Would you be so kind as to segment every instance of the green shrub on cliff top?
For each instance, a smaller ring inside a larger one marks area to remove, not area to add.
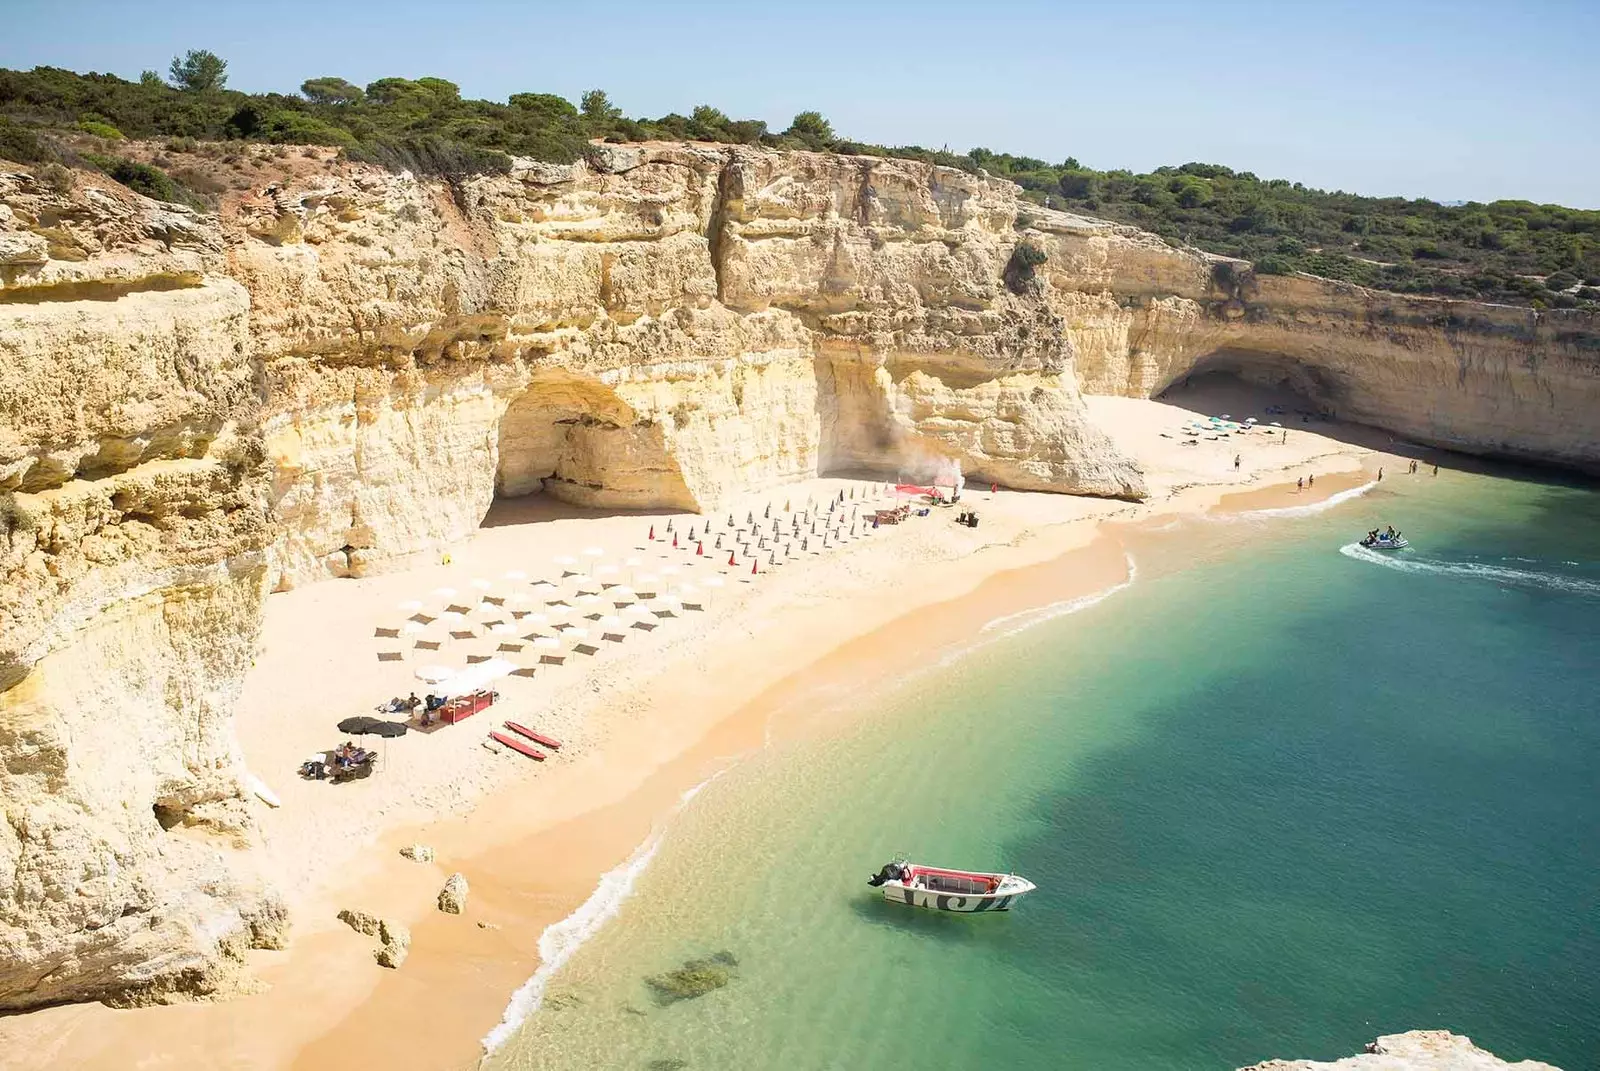
[[[188,146],[191,138],[340,146],[352,158],[449,178],[508,169],[511,155],[567,163],[583,157],[590,140],[696,139],[894,157],[989,173],[1017,183],[1028,200],[1145,227],[1169,241],[1255,262],[1263,274],[1305,271],[1403,292],[1521,303],[1553,301],[1539,281],[1557,273],[1600,282],[1600,212],[1515,201],[1447,206],[1426,200],[1362,197],[1196,162],[1139,175],[1125,170],[1094,171],[1070,156],[1060,163],[977,148],[965,153],[911,146],[880,147],[841,139],[820,112],[801,112],[780,135],[757,119],[737,119],[707,103],[690,114],[630,119],[599,89],[585,93],[579,106],[551,93],[518,93],[503,103],[463,98],[456,84],[440,78],[382,78],[362,88],[333,75],[306,80],[299,94],[247,94],[225,88],[225,72],[198,53],[188,91],[173,88],[147,72],[137,81],[46,67],[25,71],[0,70],[0,157],[27,164],[57,158],[48,131],[80,129],[108,138],[106,127],[133,138],[157,138]]]

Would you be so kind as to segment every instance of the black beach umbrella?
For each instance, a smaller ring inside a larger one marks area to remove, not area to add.
[[[382,719],[364,715],[347,717],[336,724],[340,732],[351,735],[364,735],[374,731],[375,726],[382,723]]]

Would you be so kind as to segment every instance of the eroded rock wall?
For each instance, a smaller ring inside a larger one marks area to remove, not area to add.
[[[1388,430],[1401,438],[1476,454],[1521,459],[1600,473],[1600,316],[1577,310],[1539,310],[1400,296],[1306,276],[1256,276],[1246,264],[1174,247],[1129,228],[1059,213],[1037,212],[1031,236],[1050,257],[1041,271],[1048,279],[1050,303],[1062,317],[1075,352],[1081,388],[1087,392],[1152,397],[1188,374],[1214,368],[1289,386],[1337,416]]]
[[[273,472],[271,512],[284,523],[273,553],[273,584],[365,571],[379,562],[441,547],[475,528],[494,496],[546,492],[587,506],[709,508],[732,492],[849,465],[890,473],[958,462],[974,475],[1016,486],[1138,497],[1142,477],[1085,419],[1062,326],[1038,292],[1008,293],[1000,275],[1016,239],[1014,190],[1006,183],[909,162],[676,145],[597,148],[592,161],[571,165],[521,164],[509,175],[471,179],[452,190],[371,169],[345,168],[247,198],[226,209],[229,272],[251,292],[253,345],[268,378],[267,444]]]
[[[47,238],[33,256],[0,266],[0,579],[0,929],[0,1009],[85,997],[136,1001],[227,987],[247,948],[281,943],[286,919],[247,859],[254,828],[241,792],[230,714],[258,632],[268,536],[262,499],[263,457],[254,424],[261,391],[247,336],[248,294],[220,273],[221,234],[214,224],[84,180],[87,186],[69,198],[20,173],[0,173],[0,200],[13,234]]]

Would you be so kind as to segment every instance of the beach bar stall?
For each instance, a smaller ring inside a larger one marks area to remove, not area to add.
[[[448,724],[455,724],[493,704],[496,694],[491,687],[492,682],[511,673],[516,667],[506,659],[490,659],[469,666],[439,684],[435,692],[447,700],[439,711],[440,720]]]

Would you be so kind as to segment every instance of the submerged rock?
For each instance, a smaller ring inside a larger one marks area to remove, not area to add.
[[[450,876],[438,895],[437,902],[438,909],[443,912],[453,914],[461,914],[465,906],[469,890],[468,882],[463,875],[458,872]]]
[[[425,863],[434,861],[435,855],[431,847],[419,843],[405,846],[399,850],[399,854],[404,858],[415,861]]]
[[[732,978],[732,971],[738,961],[726,952],[709,957],[687,961],[679,968],[646,978],[645,982],[653,991],[658,1002],[664,1004],[698,997],[727,985]]]

